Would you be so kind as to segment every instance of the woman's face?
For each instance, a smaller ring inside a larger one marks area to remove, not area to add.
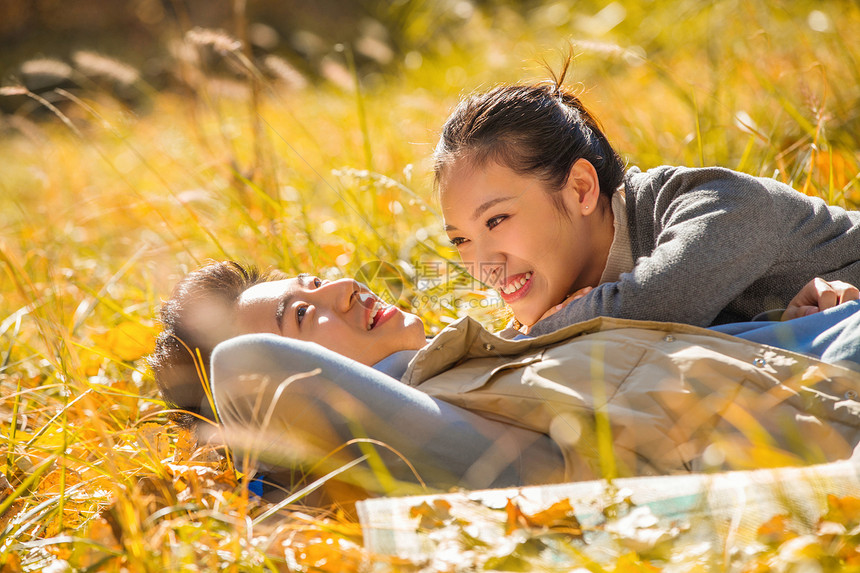
[[[467,268],[477,279],[496,289],[520,322],[526,325],[534,324],[545,312],[565,299],[571,292],[599,281],[603,265],[593,260],[591,234],[585,220],[589,210],[575,189],[573,177],[559,192],[568,215],[560,212],[550,197],[545,183],[534,177],[521,175],[494,162],[477,167],[461,162],[456,162],[444,172],[441,182],[441,201],[446,230]]]
[[[367,365],[373,365],[396,351],[419,349],[426,344],[423,323],[418,317],[383,302],[363,285],[352,280],[324,281],[311,275],[300,275],[296,278],[260,283],[244,291],[238,300],[237,313],[240,333],[275,333],[286,337],[315,342],[331,350]]]

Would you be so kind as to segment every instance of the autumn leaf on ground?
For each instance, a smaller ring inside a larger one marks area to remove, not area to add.
[[[101,334],[94,334],[92,338],[96,346],[112,353],[122,360],[130,362],[152,352],[155,346],[155,340],[158,330],[150,324],[139,321],[124,321],[111,329]]]
[[[321,534],[309,540],[307,544],[300,548],[296,548],[293,552],[295,560],[301,569],[329,573],[340,573],[357,572],[362,570],[367,557],[362,547],[351,541],[335,535]]]
[[[25,505],[24,500],[20,498],[13,501],[4,512],[0,513],[0,532],[10,522]],[[0,473],[0,503],[4,503],[8,500],[9,496],[13,494],[14,490],[9,483],[4,474]],[[4,567],[3,571],[7,570]]]
[[[758,540],[768,546],[775,547],[799,535],[791,526],[791,518],[787,515],[781,514],[773,517],[758,528],[757,533]]]
[[[192,459],[197,449],[198,438],[196,428],[180,427],[178,430],[175,445],[175,449],[173,459],[173,463],[183,463]]]
[[[113,528],[108,520],[101,516],[90,521],[86,529],[87,537],[94,543],[90,544],[79,544],[72,546],[72,553],[70,557],[74,556],[74,562],[82,568],[99,566],[101,570],[119,569],[123,548],[117,539]],[[111,554],[116,557],[110,559]]]
[[[850,496],[838,497],[832,494],[828,494],[827,498],[828,510],[822,517],[822,521],[827,521],[836,522],[842,524],[848,529],[852,529],[860,524],[860,498]]]
[[[432,506],[425,501],[419,505],[411,508],[409,514],[411,518],[420,517],[420,521],[418,527],[426,530],[437,529],[446,525],[453,519],[450,511],[452,507],[450,503],[444,500],[438,499],[433,501]]]
[[[612,572],[613,573],[655,573],[660,571],[660,569],[647,561],[642,561],[636,553],[628,553],[619,557]]]
[[[157,460],[164,460],[169,454],[169,439],[164,425],[156,422],[148,422],[138,425],[135,430],[136,440],[140,447],[151,452]]]
[[[0,569],[5,573],[17,573],[25,571],[22,566],[21,561],[18,555],[14,553],[7,553],[4,555],[0,556]]]
[[[0,502],[4,501],[13,491],[13,489],[9,483],[5,475],[0,472]]]
[[[513,500],[509,499],[505,508],[507,516],[505,531],[508,536],[519,528],[530,529],[544,529],[576,536],[582,536],[582,527],[569,500],[565,498],[545,509],[532,514],[525,514]]]
[[[486,560],[483,566],[484,570],[503,571],[534,571],[536,568],[533,563],[546,546],[538,539],[531,538],[517,544],[513,551],[508,554],[499,556],[493,556]]]

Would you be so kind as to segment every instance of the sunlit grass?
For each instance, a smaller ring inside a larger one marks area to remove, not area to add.
[[[429,290],[414,280],[424,266],[455,272],[454,252],[447,246],[432,191],[430,156],[440,126],[460,95],[501,82],[547,78],[542,61],[557,69],[570,41],[577,55],[572,76],[612,140],[633,165],[719,165],[777,178],[839,206],[859,207],[860,43],[856,33],[860,10],[851,2],[719,2],[704,8],[700,2],[588,5],[545,4],[524,11],[501,5],[456,18],[457,32],[426,41],[425,50],[398,56],[390,71],[361,76],[357,92],[349,51],[332,51],[330,66],[301,89],[258,77],[255,65],[233,56],[248,74],[225,79],[192,60],[173,62],[195,97],[136,83],[145,103],[139,109],[116,100],[104,82],[90,81],[81,91],[53,93],[53,110],[35,99],[19,113],[0,117],[0,337],[0,464],[7,483],[0,482],[0,557],[10,569],[36,570],[59,559],[81,569],[178,570],[185,566],[247,570],[353,570],[366,566],[358,528],[344,512],[291,513],[286,519],[254,521],[268,506],[251,494],[228,460],[209,451],[194,452],[194,438],[164,424],[162,404],[140,358],[151,349],[156,311],[175,281],[206,260],[231,258],[294,272],[311,271],[326,277],[354,276],[365,262],[380,260],[395,263],[407,279],[400,304],[421,311],[432,333],[471,308],[457,304],[444,284]],[[413,41],[432,25],[425,10],[406,26]],[[486,309],[476,315],[489,326],[503,320]],[[480,302],[485,295],[460,288],[454,294]],[[26,97],[10,82],[0,97]]]

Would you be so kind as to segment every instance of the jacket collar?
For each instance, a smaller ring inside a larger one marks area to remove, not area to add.
[[[487,330],[477,321],[470,317],[464,317],[451,324],[434,337],[430,343],[419,351],[411,361],[401,381],[413,386],[449,369],[465,359],[507,356],[512,356],[584,334],[599,331],[618,321],[599,317],[585,322],[575,324],[547,334],[514,340],[504,338]],[[633,321],[620,321],[625,323]]]
[[[735,337],[701,327],[676,323],[598,317],[568,326],[552,332],[532,337],[513,340],[504,338],[487,330],[477,321],[469,316],[456,321],[444,329],[413,357],[402,378],[403,383],[414,386],[453,367],[466,359],[508,356],[513,356],[588,334],[622,328],[636,328],[668,332],[704,334],[716,338],[739,340]]]

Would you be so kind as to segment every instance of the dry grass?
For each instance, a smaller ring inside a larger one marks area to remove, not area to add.
[[[570,39],[578,54],[573,74],[613,142],[635,164],[721,165],[790,182],[799,190],[854,209],[860,206],[858,115],[860,108],[859,9],[851,2],[719,2],[707,7],[692,0],[614,4],[604,10],[547,3],[526,11],[497,5],[458,23],[457,43],[441,34],[425,52],[398,56],[390,73],[362,77],[357,93],[348,52],[332,51],[317,81],[290,73],[270,78],[230,39],[200,32],[174,46],[174,73],[195,95],[153,90],[140,73],[115,59],[83,50],[56,68],[78,79],[83,89],[35,95],[8,84],[1,96],[31,101],[14,115],[0,116],[0,293],[0,353],[0,527],[0,560],[10,570],[34,570],[64,562],[76,570],[164,571],[198,569],[346,571],[367,567],[357,526],[343,514],[293,511],[281,519],[254,521],[265,509],[222,457],[193,449],[193,437],[163,424],[162,404],[140,358],[151,349],[156,309],[178,278],[207,259],[233,258],[294,272],[312,270],[326,277],[353,276],[365,261],[386,260],[413,274],[422,261],[451,261],[432,194],[428,160],[438,128],[460,94],[499,82],[546,77],[540,60],[556,66]],[[403,300],[426,316],[432,332],[469,309],[452,305],[443,288],[429,293],[409,283]],[[428,24],[419,19],[407,23],[416,38]],[[145,104],[132,106],[117,97],[130,94]],[[229,76],[214,73],[215,64],[234,70]],[[407,571],[421,564],[390,564]]]

